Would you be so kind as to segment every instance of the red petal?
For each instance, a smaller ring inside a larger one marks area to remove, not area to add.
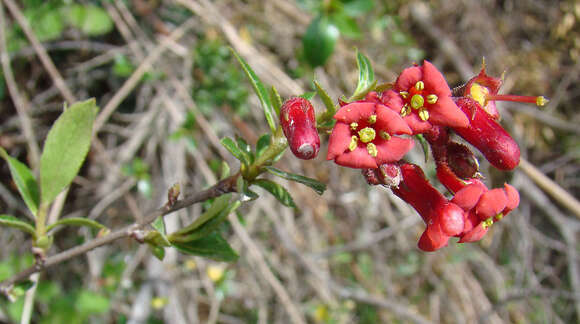
[[[413,133],[410,128],[400,115],[396,112],[383,105],[377,105],[376,110],[377,117],[377,121],[374,127],[377,131],[385,130],[390,134],[407,134],[409,135]]]
[[[469,232],[479,224],[480,222],[474,211],[473,210],[466,213],[466,217],[464,221],[464,225],[463,232],[464,234]]]
[[[440,97],[448,97],[451,95],[451,91],[442,73],[432,64],[429,61],[425,60],[422,67],[423,71],[423,80],[425,84],[425,89],[427,93],[433,93]]]
[[[376,104],[368,102],[355,102],[347,105],[343,107],[338,110],[334,117],[338,122],[342,122],[346,124],[349,124],[353,122],[357,122],[361,120],[366,120],[375,113],[375,108]]]
[[[432,124],[443,125],[453,127],[464,128],[469,126],[469,120],[465,114],[461,110],[453,101],[450,97],[446,96],[447,97],[439,97],[436,104],[432,105],[428,107],[429,115],[430,115],[429,120]]]
[[[506,183],[504,186],[507,198],[507,202],[505,210],[503,212],[504,216],[506,215],[514,209],[519,205],[520,199],[519,192],[512,186]]]
[[[349,125],[337,122],[334,127],[330,136],[329,141],[327,157],[327,160],[333,160],[338,156],[344,153],[348,148],[350,144],[352,137]]]
[[[419,248],[424,251],[431,252],[439,249],[447,245],[450,237],[442,233],[438,226],[428,225],[426,229],[419,240],[418,245]]]
[[[480,223],[470,231],[462,236],[458,242],[459,243],[466,243],[478,241],[486,234],[489,228],[490,227],[484,228],[482,223]]]
[[[476,207],[476,213],[481,221],[485,220],[491,217],[494,217],[505,209],[508,201],[505,191],[502,189],[497,188],[488,191],[483,194],[480,199]]]
[[[410,115],[403,117],[404,121],[406,122],[413,132],[413,134],[419,134],[424,133],[430,129],[432,128],[432,126],[430,122],[421,120],[416,113],[411,113]]]
[[[479,183],[475,183],[467,186],[457,192],[451,201],[456,204],[464,210],[468,211],[474,208],[477,203],[480,199],[481,195],[488,189],[485,186]]]
[[[442,208],[440,216],[440,226],[443,233],[450,236],[454,236],[459,234],[463,232],[465,215],[462,209],[458,206],[452,203],[448,203]]]
[[[393,90],[388,90],[384,92],[383,93],[381,99],[382,103],[389,108],[399,114],[403,105],[403,99],[400,95],[399,92],[397,92]]]
[[[423,76],[422,68],[415,66],[408,68],[404,69],[397,79],[395,83],[394,89],[397,91],[408,91],[408,89],[414,86],[418,81],[422,80]]]
[[[376,158],[377,164],[390,163],[398,161],[409,151],[413,148],[415,142],[411,139],[406,139],[397,137],[393,137],[389,140],[385,141],[383,140],[375,142],[377,148],[378,154]]]
[[[367,152],[366,148],[361,147],[357,147],[354,151],[349,151],[339,156],[335,159],[335,162],[340,165],[347,167],[364,169],[371,168],[377,168],[378,166],[374,158]]]

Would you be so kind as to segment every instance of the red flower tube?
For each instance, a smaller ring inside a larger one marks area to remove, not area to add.
[[[287,139],[291,150],[296,157],[306,160],[316,158],[320,147],[320,139],[316,127],[316,122],[314,108],[308,100],[300,97],[288,99],[280,109],[280,123]]]

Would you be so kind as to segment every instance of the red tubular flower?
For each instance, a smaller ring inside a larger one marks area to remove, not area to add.
[[[284,133],[289,143],[290,148],[296,157],[306,160],[316,158],[320,147],[320,139],[316,127],[316,122],[314,108],[308,100],[300,97],[288,99],[280,109],[280,123]]]
[[[478,102],[470,98],[463,97],[456,100],[457,105],[461,108],[466,115],[471,116],[471,120],[470,127],[460,128],[454,128],[454,131],[479,150],[492,165],[501,170],[510,170],[514,168],[519,164],[520,154],[520,150],[518,145],[508,133],[487,113],[482,109]]]
[[[448,201],[438,190],[431,186],[420,167],[412,164],[405,164],[400,166],[402,177],[402,181],[398,188],[390,188],[394,193],[412,206],[420,214],[427,226],[418,243],[419,248],[425,251],[434,251],[442,247],[447,245],[450,237],[458,235],[464,230],[464,212],[460,207],[453,203]]]
[[[498,95],[498,93],[503,81],[501,78],[495,78],[486,74],[485,69],[485,61],[479,74],[468,81],[465,85],[454,90],[455,96],[460,96],[470,98],[478,103],[482,108],[486,112],[494,119],[499,119],[499,114],[494,101],[514,101],[519,102],[534,103],[539,106],[544,106],[548,101],[545,97],[541,96]]]
[[[383,95],[383,102],[391,102],[390,107],[402,116],[412,129],[414,134],[423,133],[429,129],[434,125],[457,127],[467,127],[469,123],[468,119],[455,104],[451,98],[451,91],[441,72],[432,64],[425,60],[423,66],[416,66],[405,69],[398,78],[394,86],[393,90],[386,91]]]
[[[479,241],[494,222],[497,222],[518,206],[520,201],[519,194],[516,189],[508,184],[504,184],[504,188],[499,188],[488,190],[484,184],[478,180],[472,180],[472,183],[457,192],[451,202],[462,208],[466,214],[466,218],[463,230],[458,236],[460,237],[460,243]]]
[[[402,138],[393,135],[411,134],[411,130],[401,117],[383,104],[363,101],[348,104],[339,109],[334,117],[337,121],[330,136],[327,160],[334,160],[337,164],[353,168],[370,169],[378,168],[380,164],[395,162],[399,160],[413,147],[414,143],[412,139]]]

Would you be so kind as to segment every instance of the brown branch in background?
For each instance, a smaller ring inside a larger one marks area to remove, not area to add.
[[[205,190],[195,193],[175,202],[172,206],[164,206],[148,214],[144,218],[141,224],[136,223],[126,226],[111,233],[105,236],[97,238],[84,244],[69,249],[52,256],[48,257],[42,265],[35,265],[25,269],[19,273],[0,283],[0,292],[5,294],[9,293],[13,285],[26,279],[32,274],[43,271],[47,268],[60,263],[77,256],[82,255],[94,249],[111,243],[119,239],[129,237],[139,230],[141,230],[158,218],[192,205],[213,198],[218,197],[224,194],[236,191],[236,181],[240,174],[238,173],[222,180]]]

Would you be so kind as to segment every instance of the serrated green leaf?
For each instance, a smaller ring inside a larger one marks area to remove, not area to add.
[[[357,63],[359,74],[357,86],[352,97],[348,100],[350,101],[362,99],[376,84],[374,73],[370,60],[364,55],[357,50]]]
[[[311,91],[309,92],[304,93],[298,96],[302,98],[303,98],[309,101],[313,99],[315,97],[316,93],[315,91]]]
[[[317,94],[319,95],[326,108],[326,110],[317,120],[318,123],[328,120],[332,118],[336,112],[336,106],[335,106],[333,101],[328,94],[317,81],[313,81],[314,85],[316,89]]]
[[[228,137],[225,137],[220,140],[221,144],[235,157],[242,163],[246,165],[250,165],[249,161],[244,153],[238,146],[236,142],[232,139]]]
[[[260,157],[265,150],[269,147],[271,141],[271,137],[270,134],[263,134],[258,140],[256,144],[256,158]]]
[[[246,62],[236,51],[232,49],[232,51],[235,56],[244,70],[252,85],[259,99],[263,109],[266,119],[268,123],[272,133],[275,133],[276,127],[276,115],[274,107],[271,102],[268,92],[263,84],[255,73],[250,66]]]
[[[173,242],[172,245],[180,251],[187,254],[195,255],[205,257],[219,261],[234,262],[240,257],[232,248],[226,240],[218,233],[214,232],[197,240],[186,242]]]
[[[46,230],[49,231],[54,228],[58,226],[70,225],[75,226],[84,226],[89,227],[100,230],[108,228],[98,222],[91,219],[79,217],[70,217],[68,218],[64,218],[60,219],[56,222],[46,227]]]
[[[3,226],[15,228],[30,234],[35,238],[36,237],[35,228],[30,224],[15,217],[10,215],[9,215],[4,214],[0,215],[0,226]]]
[[[30,211],[36,216],[39,204],[40,197],[38,184],[31,170],[23,163],[16,159],[9,156],[4,149],[0,147],[0,156],[5,159],[8,164],[11,175],[18,189],[20,194]]]
[[[327,16],[319,16],[312,20],[303,37],[303,43],[304,55],[309,64],[314,67],[320,66],[324,65],[333,52],[340,33],[338,28],[333,24]]]
[[[326,185],[314,179],[299,175],[282,171],[273,167],[266,167],[267,171],[272,174],[287,180],[298,182],[307,186],[311,188],[320,195],[322,195],[326,189]]]
[[[272,194],[275,197],[284,205],[290,207],[295,208],[296,206],[291,195],[284,187],[277,183],[266,179],[256,179],[251,183],[261,187]]]
[[[77,174],[89,150],[92,134],[93,123],[98,110],[94,99],[90,99],[86,101],[75,103],[71,107],[64,111],[54,124],[48,134],[40,160],[40,181],[41,203],[48,204],[52,202],[60,192],[66,188],[72,181]]]
[[[270,99],[273,105],[277,115],[279,115],[280,111],[281,106],[282,108],[283,102],[280,95],[275,87],[276,86],[272,86],[270,90]]]

